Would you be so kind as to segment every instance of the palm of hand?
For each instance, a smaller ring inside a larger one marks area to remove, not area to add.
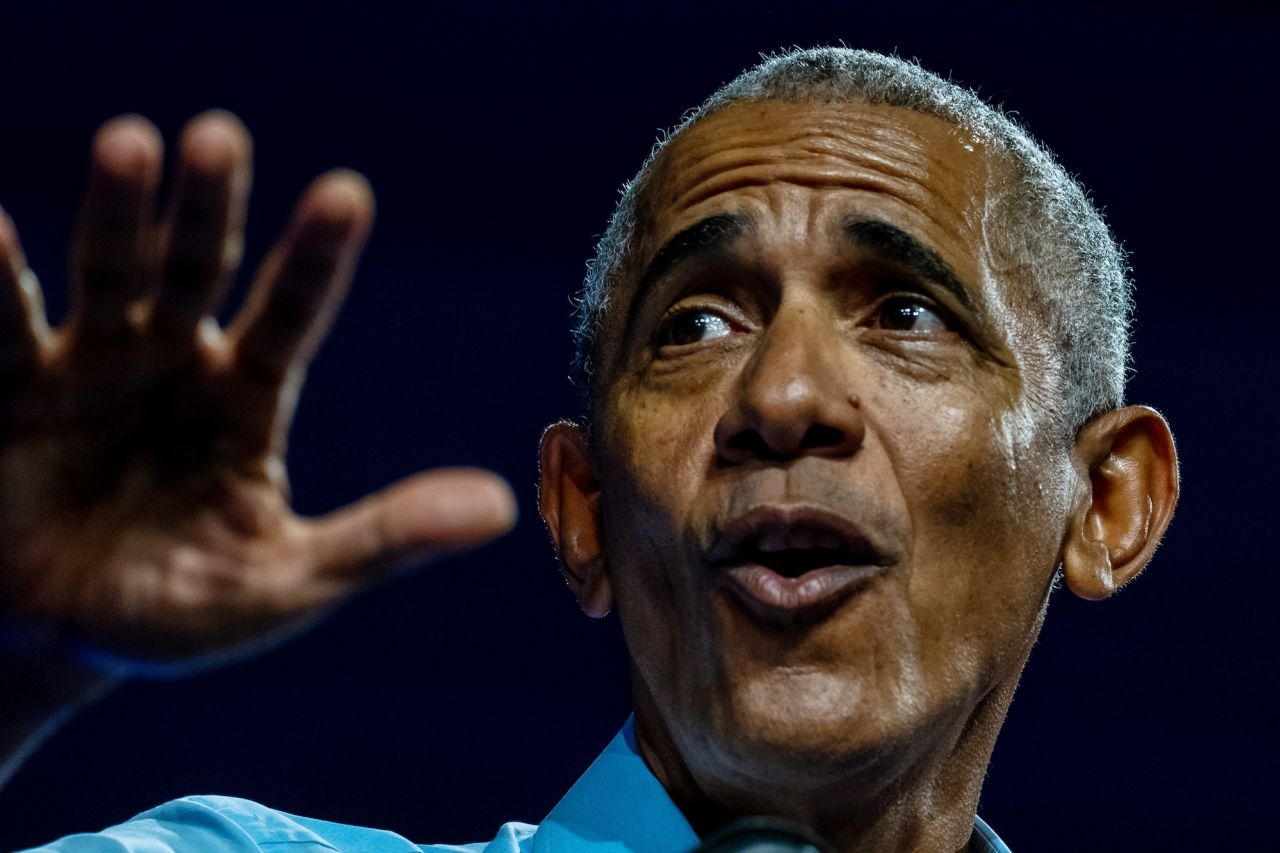
[[[481,542],[509,526],[513,513],[505,486],[488,474],[458,471],[420,475],[322,519],[301,519],[289,509],[283,462],[284,440],[304,368],[343,295],[371,221],[372,201],[362,180],[346,172],[318,178],[300,202],[292,224],[259,273],[247,305],[224,334],[209,317],[236,266],[248,186],[249,139],[235,119],[215,113],[192,122],[184,135],[174,201],[158,227],[148,220],[159,172],[159,139],[138,119],[119,119],[100,131],[73,263],[74,302],[67,324],[53,332],[44,327],[38,293],[7,218],[0,218],[0,419],[0,611],[10,620],[47,628],[120,658],[188,666],[240,655],[305,623],[402,559]]]
[[[8,544],[2,574],[7,602],[29,619],[58,622],[92,644],[133,656],[185,659],[252,640],[286,624],[302,602],[287,600],[306,587],[287,581],[306,568],[305,525],[290,512],[279,474],[284,468],[279,454],[239,442],[221,415],[234,400],[233,382],[202,353],[193,353],[185,365],[160,372],[148,367],[155,357],[141,345],[110,375],[92,376],[97,367],[61,357],[11,396],[22,415],[11,421],[0,456],[0,537]]]

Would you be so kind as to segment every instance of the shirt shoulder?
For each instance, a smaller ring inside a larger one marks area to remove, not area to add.
[[[285,813],[248,800],[222,796],[192,796],[174,800],[145,812],[124,823],[98,833],[71,835],[26,853],[226,853],[284,853],[434,853],[523,853],[536,827],[520,824],[506,824],[491,842],[463,845],[418,846],[393,832],[312,819]]]

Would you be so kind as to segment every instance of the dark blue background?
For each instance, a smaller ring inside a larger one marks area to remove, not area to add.
[[[309,176],[340,163],[366,172],[380,195],[379,225],[344,315],[316,362],[293,433],[291,470],[300,509],[320,513],[421,467],[465,462],[495,467],[515,484],[524,518],[502,543],[366,594],[304,639],[246,665],[176,684],[130,684],[70,724],[0,793],[0,850],[107,825],[172,796],[209,791],[250,797],[288,811],[389,828],[420,841],[484,840],[505,819],[539,820],[621,723],[629,705],[617,622],[582,619],[561,582],[534,508],[535,450],[541,426],[574,410],[568,377],[570,298],[621,184],[638,166],[658,131],[768,49],[839,41],[915,57],[1017,111],[1087,184],[1131,252],[1140,294],[1132,399],[1157,405],[1171,418],[1183,458],[1184,498],[1166,543],[1145,576],[1111,602],[1090,605],[1059,593],[990,768],[981,811],[1020,852],[1264,847],[1276,794],[1274,524],[1277,330],[1275,125],[1277,14],[1260,4],[983,4],[735,3],[602,5],[172,3],[168,8],[52,2],[0,10],[0,202],[15,216],[56,315],[63,302],[63,260],[93,127],[118,111],[144,112],[172,135],[189,115],[214,104],[239,112],[257,136],[258,174],[248,249],[258,258]]]

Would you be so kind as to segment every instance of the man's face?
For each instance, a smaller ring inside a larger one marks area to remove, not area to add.
[[[711,789],[767,779],[773,787],[822,784],[888,761],[912,766],[957,748],[973,725],[997,726],[1036,632],[1066,529],[1072,479],[1070,456],[1047,417],[1057,397],[1055,364],[1025,314],[1031,290],[990,258],[984,235],[994,182],[983,146],[941,120],[892,106],[763,103],[733,106],[693,126],[667,149],[649,188],[633,270],[606,320],[596,447],[606,563],[634,664],[642,736],[669,741],[697,785]]]

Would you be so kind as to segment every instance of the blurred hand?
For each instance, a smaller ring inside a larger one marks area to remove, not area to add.
[[[211,316],[240,262],[244,218],[251,179],[251,139],[235,117],[215,111],[192,120],[181,136],[173,195],[160,222],[152,220],[164,157],[158,132],[141,117],[121,117],[104,125],[93,144],[89,184],[72,255],[72,303],[64,326],[48,328],[36,279],[26,266],[12,221],[0,211],[0,620],[47,630],[145,671],[157,664],[180,670],[242,656],[301,626],[403,562],[476,545],[510,528],[515,512],[510,490],[496,475],[474,470],[444,470],[415,476],[320,519],[301,518],[290,510],[284,463],[285,440],[306,366],[334,318],[372,224],[374,200],[364,179],[342,170],[321,176],[305,191],[283,236],[258,271],[244,308],[225,331]]]

